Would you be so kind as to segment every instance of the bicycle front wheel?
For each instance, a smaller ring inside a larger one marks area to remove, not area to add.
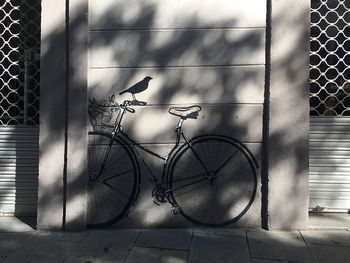
[[[170,169],[168,190],[172,197],[173,201],[179,208],[180,213],[189,220],[194,223],[204,226],[221,226],[233,223],[237,221],[244,215],[251,205],[255,197],[257,182],[256,167],[251,155],[243,144],[229,137],[213,135],[206,135],[194,139],[190,141],[190,145],[185,145],[175,156]]]
[[[136,197],[138,186],[138,167],[131,149],[118,138],[112,138],[109,134],[98,132],[89,132],[88,157],[88,173],[89,177],[88,188],[88,194],[87,217],[88,227],[103,227],[112,225],[122,218],[128,212]]]

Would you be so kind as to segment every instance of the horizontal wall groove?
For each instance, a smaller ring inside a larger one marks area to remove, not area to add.
[[[152,143],[144,141],[137,141],[137,144],[146,147],[160,147],[164,146],[168,147],[171,146],[171,147],[175,144],[174,141],[165,141],[157,143]],[[261,141],[245,140],[239,140],[239,142],[246,145],[246,146],[253,145],[259,145],[263,142],[260,140]],[[204,132],[198,136],[207,135],[221,135],[220,133],[216,133]],[[196,137],[197,137],[197,135],[195,136],[187,136],[187,139],[191,140],[192,139]],[[168,154],[168,152],[165,152],[165,154],[159,154],[162,156],[166,157]],[[143,151],[136,148],[139,153],[143,154]],[[186,136],[186,127],[183,128],[185,134]],[[127,145],[134,145],[131,143],[124,143]],[[236,139],[238,139],[237,138],[233,136],[230,138]],[[183,146],[181,145],[185,143],[180,143],[180,146]],[[130,136],[130,137],[134,139],[133,136]],[[175,139],[175,132],[174,134],[173,133]],[[222,135],[225,136],[227,135]],[[132,146],[135,147],[137,146]]]
[[[194,28],[196,27],[190,28],[192,27],[186,28],[152,28],[153,27],[147,28],[91,28],[90,27],[89,32],[130,32],[128,31],[136,32],[134,31],[143,32],[159,32],[180,31],[197,31],[218,30],[222,31],[237,30],[266,30],[266,26],[258,26],[256,27],[208,27]]]
[[[262,64],[244,64],[224,65],[176,65],[166,66],[168,65],[158,66],[108,66],[92,66],[88,68],[92,70],[113,69],[165,69],[169,68],[170,69],[175,68],[173,69],[180,68],[233,68],[254,67],[265,67],[265,64],[261,63]]]

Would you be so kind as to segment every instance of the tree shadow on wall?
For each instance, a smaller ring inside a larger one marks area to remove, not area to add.
[[[260,145],[261,139],[262,106],[263,96],[264,30],[235,30],[233,20],[226,25],[222,24],[217,28],[206,30],[196,17],[191,17],[191,22],[182,29],[170,29],[164,30],[153,27],[157,14],[156,7],[149,6],[142,8],[141,16],[130,24],[125,24],[122,20],[118,20],[126,10],[115,8],[102,16],[110,28],[117,25],[113,30],[102,30],[108,26],[101,21],[90,32],[89,54],[90,58],[89,73],[92,83],[89,87],[89,96],[102,97],[111,93],[116,93],[146,76],[153,76],[149,89],[137,97],[148,102],[148,106],[143,108],[135,107],[137,113],[125,120],[125,129],[133,138],[151,148],[165,153],[175,143],[173,133],[177,120],[167,114],[167,108],[171,105],[180,105],[200,104],[203,109],[199,120],[185,122],[184,130],[192,136],[204,133],[213,133],[234,136],[251,144],[255,151]],[[162,226],[180,226],[189,225],[181,218],[172,216],[169,204],[161,207],[154,206],[150,197],[153,186],[148,180],[147,170],[142,166],[142,179],[140,197],[128,219],[116,225],[120,225],[157,227]],[[153,170],[160,175],[161,164],[151,160]],[[261,127],[257,133],[247,131],[247,126]],[[247,94],[242,90],[237,90],[241,82],[246,82]],[[254,207],[254,214],[260,214],[258,201]],[[259,218],[253,216],[256,225],[259,225]],[[247,54],[255,54],[255,58],[249,58]],[[161,128],[156,130],[157,123],[161,123]],[[119,99],[129,98],[129,96],[124,96]],[[148,15],[143,17],[143,13]]]
[[[127,11],[121,6],[115,6],[93,20],[89,32],[89,61],[88,76],[89,82],[88,97],[104,98],[121,91],[146,76],[150,76],[154,78],[145,92],[137,98],[148,102],[148,106],[136,107],[136,114],[129,115],[125,123],[125,130],[134,138],[146,146],[165,153],[174,144],[174,137],[170,136],[178,120],[169,116],[166,112],[170,105],[179,105],[200,104],[203,109],[203,115],[197,120],[189,121],[184,128],[193,136],[203,133],[216,133],[234,137],[246,144],[260,164],[262,152],[262,137],[265,72],[265,31],[264,27],[250,28],[237,28],[235,20],[221,21],[219,25],[206,25],[194,16],[189,19],[189,23],[180,28],[153,28],[157,15],[157,6],[148,3],[128,24],[122,19]],[[138,201],[129,217],[115,226],[138,226],[149,227],[172,226],[185,226],[189,224],[178,217],[172,216],[168,206],[154,207],[151,198],[152,185],[148,181],[146,169],[142,167],[142,189]],[[306,143],[304,134],[285,139],[283,127],[274,131],[270,141],[282,151],[293,148],[295,158],[291,162],[291,169],[303,175],[307,158],[298,145]],[[288,82],[293,83],[304,67],[298,67],[300,53],[287,53],[278,63],[280,74],[291,76]],[[42,137],[40,149],[47,149],[53,138],[60,138],[65,131],[65,121],[52,116],[46,116],[44,111],[42,116],[48,129],[55,133]],[[259,177],[257,195],[251,208],[236,226],[261,226],[261,181]],[[64,30],[55,30],[45,41],[47,45],[46,53],[48,58],[57,51],[65,36]],[[56,55],[58,60],[55,65],[50,65],[51,71],[45,73],[53,76],[45,87],[55,87],[55,79],[59,80],[61,76],[52,73],[52,67],[63,67],[65,62],[63,57]],[[71,30],[78,30],[83,26],[84,14],[77,14],[71,17]],[[41,189],[40,198],[41,207],[45,207],[45,200],[50,200],[52,188]],[[75,116],[69,122],[75,125],[75,129],[85,129],[83,120],[86,116]],[[297,83],[294,96],[299,96],[301,101],[305,99],[305,91],[297,88],[305,87],[305,83]],[[295,126],[304,123],[306,112],[295,112]],[[51,94],[46,96],[44,100],[52,100],[52,109],[59,108],[55,99],[55,89],[50,88]],[[290,185],[290,198],[294,197],[298,184],[297,180]],[[150,160],[152,170],[158,171],[162,165]],[[79,44],[79,34],[71,34],[72,43]],[[78,64],[69,69],[72,76],[80,70]],[[299,41],[304,42],[307,29],[303,29]],[[80,178],[86,178],[86,171],[82,166]],[[290,213],[298,217],[299,211],[297,207],[291,207],[295,213]],[[81,59],[72,55],[71,60],[73,64]],[[48,66],[44,55],[42,67]],[[77,191],[76,196],[85,194]],[[84,100],[81,107],[87,107]],[[65,72],[61,68],[56,72]],[[56,185],[62,185],[60,179]],[[74,196],[70,196],[69,200],[74,200]],[[282,204],[290,200],[281,200]],[[130,98],[126,96],[119,99]]]

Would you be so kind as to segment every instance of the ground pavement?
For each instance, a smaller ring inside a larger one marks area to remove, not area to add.
[[[76,263],[104,263],[108,262],[143,263],[180,263],[187,262],[216,263],[234,262],[245,263],[293,262],[338,262],[345,263],[350,262],[350,229],[333,229],[294,231],[266,231],[258,229],[215,229],[199,228],[177,229],[116,229],[75,232],[47,232],[35,231],[25,225],[18,225],[0,220],[0,262],[8,263],[12,262],[25,263],[53,263],[57,262]]]

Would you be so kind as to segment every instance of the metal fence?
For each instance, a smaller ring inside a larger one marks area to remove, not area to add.
[[[311,39],[310,46],[311,50],[310,61],[310,90],[311,94],[310,101],[310,116],[350,116],[350,0],[312,0],[311,9]]]
[[[40,44],[41,0],[0,0],[0,125],[9,125],[30,126],[39,124],[39,94],[40,72]]]

